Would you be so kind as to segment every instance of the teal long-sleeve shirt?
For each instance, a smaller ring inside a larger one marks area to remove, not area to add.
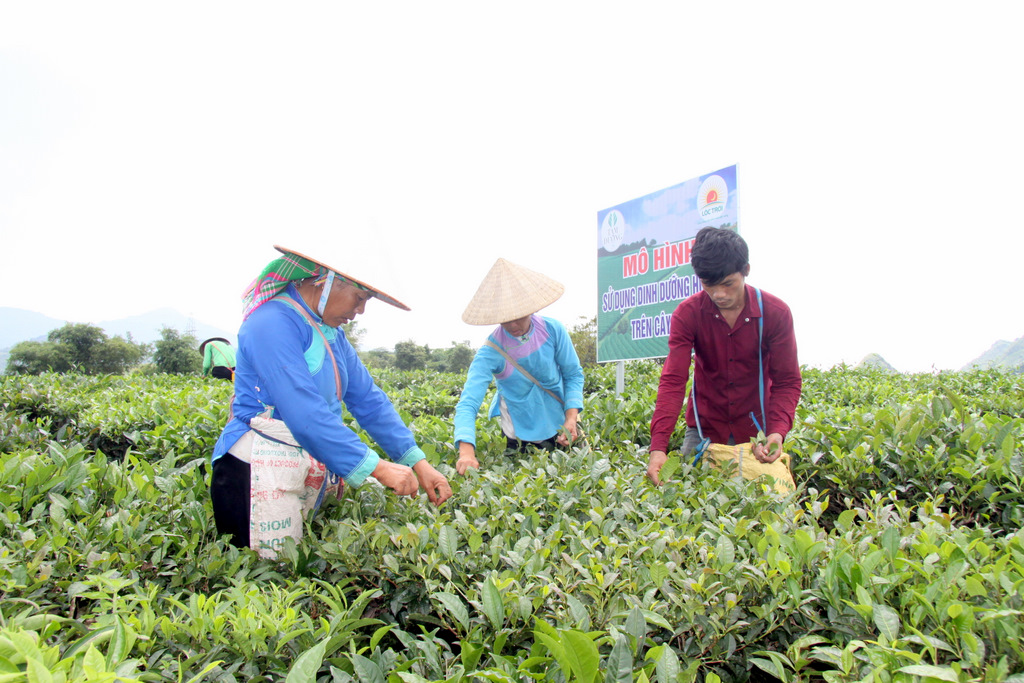
[[[565,410],[575,408],[582,411],[584,375],[578,357],[566,328],[557,320],[533,314],[531,329],[525,341],[510,336],[499,325],[489,337],[489,341],[499,345],[544,387],[550,390],[563,400],[558,401],[528,379],[505,360],[497,350],[485,345],[478,350],[470,366],[461,396],[456,408],[454,442],[476,443],[476,418],[492,379],[496,381],[497,391],[489,411],[489,417],[496,417],[500,411],[499,402],[504,398],[517,439],[538,442],[554,437],[565,422]]]
[[[283,420],[301,447],[350,485],[357,486],[376,468],[380,458],[342,419],[343,408],[337,397],[334,372],[322,338],[290,304],[275,299],[264,304],[249,316],[239,329],[233,415],[215,445],[212,460],[216,460],[227,452],[249,428],[249,420],[273,406],[273,417]],[[326,337],[336,360],[341,381],[343,405],[392,461],[411,467],[425,457],[386,395],[375,383],[342,331],[321,323],[318,315],[306,306],[294,286],[290,285],[282,295],[304,308]]]

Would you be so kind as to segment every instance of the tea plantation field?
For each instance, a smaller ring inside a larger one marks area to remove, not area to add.
[[[398,499],[371,481],[320,512],[301,544],[288,546],[276,562],[230,547],[214,530],[207,488],[209,452],[226,418],[230,385],[196,377],[0,377],[0,681],[323,681],[327,682],[518,681],[1024,681],[1024,495],[1024,377],[991,371],[906,375],[847,369],[805,370],[805,391],[788,445],[799,489],[790,499],[772,494],[767,481],[739,482],[729,473],[673,460],[671,481],[657,489],[644,478],[648,427],[660,368],[654,362],[627,364],[626,393],[614,396],[614,367],[588,370],[583,424],[589,441],[563,452],[507,459],[497,425],[481,419],[480,472],[455,475],[450,423],[463,377],[430,373],[376,372],[430,458],[452,481],[455,496],[438,510],[421,497]]]

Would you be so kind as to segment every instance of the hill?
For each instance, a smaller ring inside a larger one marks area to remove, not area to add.
[[[153,311],[115,320],[101,322],[97,324],[110,336],[118,335],[125,336],[130,333],[135,341],[151,343],[161,338],[160,332],[166,326],[184,333],[191,328],[197,340],[201,341],[210,337],[218,336],[226,338],[234,344],[237,330],[229,332],[192,319],[173,309],[164,308]]]
[[[884,359],[880,354],[874,353],[870,353],[862,359],[856,367],[859,368],[874,368],[892,372],[898,372],[895,368]]]
[[[1001,340],[994,343],[990,349],[966,365],[961,369],[966,370],[980,368],[1024,369],[1024,335],[1012,342]]]
[[[0,348],[6,349],[21,341],[36,340],[40,337],[45,338],[49,331],[63,326],[66,322],[36,312],[13,308],[3,307],[0,311]]]

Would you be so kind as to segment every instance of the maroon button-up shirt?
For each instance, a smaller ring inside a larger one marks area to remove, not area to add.
[[[731,435],[738,444],[750,440],[758,431],[749,415],[752,411],[766,434],[777,432],[785,438],[792,425],[802,386],[791,310],[781,299],[762,291],[763,313],[762,353],[765,378],[765,407],[767,426],[762,418],[758,376],[758,319],[762,317],[754,288],[745,284],[746,304],[732,329],[706,292],[702,291],[681,301],[672,317],[669,340],[669,353],[662,372],[651,427],[651,450],[668,451],[669,440],[675,428],[686,393],[692,350],[695,358],[695,382],[697,407],[703,435],[716,443],[727,443]],[[687,401],[686,421],[689,428],[697,428],[692,401]]]

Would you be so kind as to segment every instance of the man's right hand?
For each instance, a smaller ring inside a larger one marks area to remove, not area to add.
[[[660,486],[659,474],[662,467],[666,462],[669,456],[663,451],[658,450],[650,452],[649,461],[646,475],[655,485]]]
[[[479,469],[479,463],[475,455],[475,448],[472,443],[460,442],[459,447],[459,456],[456,465],[456,470],[459,475],[464,475],[469,468]]]
[[[397,494],[403,496],[414,495],[419,489],[419,482],[412,468],[381,459],[371,475],[382,484],[391,489]]]

